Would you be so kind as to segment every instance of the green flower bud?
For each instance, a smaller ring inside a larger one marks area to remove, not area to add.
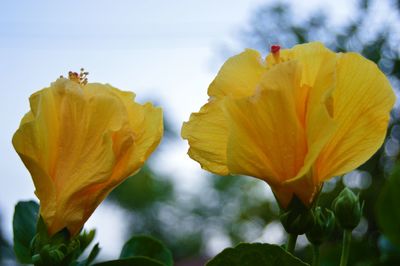
[[[52,260],[53,261],[58,263],[62,262],[65,257],[64,253],[60,250],[58,249],[54,249],[49,251],[49,256]]]
[[[332,208],[335,214],[337,222],[343,229],[347,229],[352,230],[359,224],[361,217],[362,211],[362,207],[359,200],[359,197],[354,194],[350,189],[344,188],[342,191],[332,203]]]
[[[292,234],[300,235],[310,230],[313,226],[314,222],[314,218],[311,210],[304,206],[300,200],[295,196],[292,201],[287,210],[280,215],[280,220],[287,233]]]
[[[326,208],[317,207],[314,211],[314,225],[311,229],[311,230],[306,233],[307,239],[314,245],[320,245],[330,236],[334,229],[335,223],[335,217],[334,213],[330,210]]]

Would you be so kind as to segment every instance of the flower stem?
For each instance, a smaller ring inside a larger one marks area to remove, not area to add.
[[[292,254],[293,254],[295,247],[297,239],[297,235],[295,234],[289,234],[288,236],[288,240],[286,248],[286,252],[287,251]]]
[[[318,266],[320,265],[319,258],[320,257],[319,250],[319,245],[312,245],[313,251],[313,255],[312,266]]]
[[[347,229],[344,230],[343,238],[342,251],[340,263],[340,266],[346,266],[348,261],[349,253],[350,249],[351,237],[351,230]]]

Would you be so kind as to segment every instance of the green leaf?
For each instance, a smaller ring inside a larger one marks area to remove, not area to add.
[[[71,265],[75,266],[89,266],[95,259],[99,253],[100,252],[99,243],[96,243],[93,247],[90,253],[87,258],[82,261],[76,262],[74,262],[76,263]]]
[[[208,266],[279,266],[306,266],[308,265],[284,250],[280,246],[268,244],[256,243],[242,243],[233,248],[228,248],[224,250],[206,264]]]
[[[36,231],[36,224],[38,219],[39,211],[39,206],[36,202],[32,201],[26,201],[22,202],[18,202],[15,208],[13,220],[14,247],[14,250],[17,258],[20,262],[25,264],[32,263],[30,248],[30,244],[35,235]]]
[[[376,206],[376,210],[377,220],[380,227],[382,231],[389,240],[395,245],[400,246],[400,190],[399,192],[400,184],[400,163],[395,168],[391,175],[382,189],[378,198]]]
[[[80,245],[80,251],[79,255],[83,253],[85,250],[90,244],[93,240],[95,236],[96,232],[96,230],[90,230],[88,233],[85,229],[82,233],[77,237],[79,241]],[[98,250],[98,244],[96,244],[97,248]],[[92,250],[93,252],[93,249]]]
[[[150,258],[155,260],[161,263],[166,266],[173,266],[173,258],[171,253],[160,241],[148,236],[133,236],[130,240],[126,242],[121,251],[120,258],[127,258],[141,256]]]
[[[145,257],[141,257],[136,257],[128,258],[116,260],[103,262],[92,265],[94,266],[163,266],[165,265],[155,260]]]
[[[99,253],[100,252],[99,243],[96,243],[94,247],[92,249],[87,259],[86,260],[86,264],[84,265],[90,265],[90,263],[92,263],[95,259]]]

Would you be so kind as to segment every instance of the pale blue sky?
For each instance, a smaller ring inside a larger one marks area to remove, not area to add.
[[[272,1],[258,0],[208,0],[186,1],[181,0],[117,1],[92,0],[86,1],[50,1],[6,0],[1,2],[0,15],[0,76],[1,80],[0,119],[1,126],[0,143],[1,158],[0,165],[0,188],[0,211],[2,227],[10,239],[12,211],[16,201],[34,198],[32,180],[11,146],[12,135],[17,128],[21,117],[29,110],[28,99],[30,94],[46,86],[62,74],[66,74],[70,70],[78,70],[83,67],[90,72],[89,81],[109,83],[118,88],[136,92],[139,103],[149,99],[156,99],[159,104],[163,106],[173,120],[174,129],[178,131],[182,121],[187,120],[191,112],[197,111],[207,100],[206,89],[225,59],[220,53],[220,48],[227,44],[235,50],[244,48],[236,40],[239,32],[246,27],[252,13],[259,4]],[[122,234],[107,234],[106,228],[118,220],[123,214],[114,213],[107,215],[112,211],[103,205],[89,222],[89,226],[98,227],[99,238],[109,255],[117,255],[119,246],[107,247],[107,240],[124,238]],[[163,166],[165,171],[182,172],[191,171],[201,173],[200,167],[186,156],[187,144],[183,141],[172,148],[167,156],[169,162]],[[331,1],[310,0],[297,2],[297,16],[305,15],[305,11],[328,5],[334,17],[339,20],[352,14],[351,5],[343,8],[345,1],[338,1],[342,4],[332,5]],[[106,215],[108,219],[100,219]]]

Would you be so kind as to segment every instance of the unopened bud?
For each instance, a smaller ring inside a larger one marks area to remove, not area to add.
[[[335,217],[334,213],[330,210],[326,208],[316,207],[314,211],[314,225],[311,229],[311,230],[306,233],[307,239],[314,245],[320,246],[318,245],[320,245],[330,236],[334,229],[335,223]]]
[[[347,229],[352,230],[359,224],[361,217],[362,211],[362,207],[359,200],[359,197],[354,194],[350,189],[344,188],[342,191],[332,203],[332,208],[335,214],[337,222],[343,229]]]

